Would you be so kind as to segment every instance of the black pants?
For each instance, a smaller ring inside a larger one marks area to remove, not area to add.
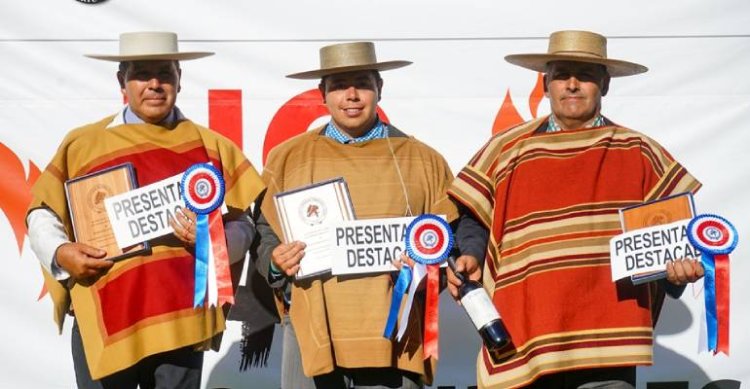
[[[363,368],[349,369],[336,367],[333,372],[326,374],[313,377],[317,389],[347,389],[351,388],[358,389],[416,389],[423,388],[419,374],[405,371],[394,368]]]
[[[636,367],[617,367],[615,368],[607,368],[585,369],[542,376],[526,388],[538,389],[545,388],[576,389],[580,387],[589,388],[635,388],[636,380]],[[597,385],[592,385],[592,383],[600,383]]]
[[[183,348],[150,356],[145,358],[127,369],[120,371],[96,381],[92,380],[86,361],[79,328],[76,321],[74,321],[71,339],[71,344],[74,366],[78,388],[85,389],[146,389],[200,389],[203,360],[203,353],[195,351],[190,347]]]

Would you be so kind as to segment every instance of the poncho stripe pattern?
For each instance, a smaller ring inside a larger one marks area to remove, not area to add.
[[[482,349],[478,361],[478,382],[481,387],[509,388],[529,384],[542,375],[569,370],[596,367],[643,365],[652,363],[652,313],[658,313],[664,292],[648,285],[634,286],[628,282],[613,283],[610,276],[609,238],[621,232],[619,210],[624,207],[678,193],[698,191],[700,184],[656,142],[637,132],[615,125],[552,133],[541,133],[535,130],[547,123],[544,117],[498,133],[476,154],[459,174],[449,190],[449,195],[464,205],[491,231],[485,264],[484,281],[512,337],[513,345],[494,356]]]

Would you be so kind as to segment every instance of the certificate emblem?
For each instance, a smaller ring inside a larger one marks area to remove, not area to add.
[[[104,199],[110,197],[114,194],[112,190],[108,186],[101,184],[97,184],[91,187],[87,194],[88,204],[91,210],[96,213],[100,213],[105,212]]]
[[[186,170],[181,182],[182,189],[186,207],[197,214],[207,214],[220,206],[223,202],[225,190],[224,181],[222,175],[216,168],[209,164],[195,164]]]
[[[652,214],[646,215],[643,225],[648,226],[653,226],[667,224],[670,220],[674,220],[673,215],[669,212],[665,210],[658,210]]]
[[[316,198],[312,197],[302,202],[299,207],[299,215],[301,220],[310,225],[320,224],[326,219],[327,213],[327,209],[324,202]]]
[[[406,236],[406,250],[410,257],[416,261],[425,264],[434,264],[439,263],[447,258],[453,245],[453,237],[451,233],[450,227],[444,219],[432,214],[425,214],[418,217],[407,227]]]

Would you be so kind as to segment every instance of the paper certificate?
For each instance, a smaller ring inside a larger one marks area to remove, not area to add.
[[[330,235],[335,224],[341,221],[356,219],[347,185],[343,178],[336,178],[274,195],[274,200],[286,244],[298,240],[306,243],[305,255],[300,264],[300,268],[296,276],[300,279],[330,271],[332,266],[333,247]]]

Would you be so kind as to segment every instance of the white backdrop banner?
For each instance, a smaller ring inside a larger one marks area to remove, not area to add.
[[[31,187],[69,130],[117,112],[123,100],[115,75],[117,64],[85,58],[84,53],[115,53],[120,32],[144,30],[177,31],[182,50],[216,52],[216,56],[182,63],[183,77],[177,104],[187,117],[217,129],[241,145],[247,157],[260,169],[270,147],[327,120],[316,82],[287,79],[284,75],[317,68],[319,46],[342,41],[375,40],[380,60],[409,59],[414,65],[385,73],[381,113],[398,128],[426,142],[445,156],[455,173],[496,130],[550,112],[537,74],[504,62],[506,54],[545,51],[549,32],[561,29],[585,29],[599,32],[609,37],[609,56],[648,65],[645,75],[613,79],[602,112],[616,122],[649,135],[663,145],[705,185],[695,197],[697,211],[721,214],[735,222],[742,242],[732,256],[731,356],[698,352],[703,300],[702,283],[688,287],[680,300],[667,300],[656,330],[655,366],[638,369],[639,388],[662,381],[660,388],[736,388],[750,381],[750,346],[750,315],[741,296],[750,296],[750,245],[742,245],[744,234],[750,230],[750,192],[750,155],[746,150],[750,142],[750,2],[739,0],[706,2],[695,0],[607,2],[584,0],[575,3],[546,0],[527,2],[423,0],[408,1],[295,1],[105,0],[37,0],[4,2],[0,16],[0,246],[7,267],[0,274],[0,294],[4,313],[0,328],[0,388],[74,388],[69,326],[59,336],[53,323],[49,298],[37,301],[43,283],[38,263],[29,247],[24,220]],[[462,388],[475,385],[475,363],[480,340],[460,308],[443,295],[441,306],[441,349],[451,353],[442,353],[434,385]],[[231,322],[220,352],[206,354],[203,382],[205,388],[279,388],[280,337],[276,337],[268,368],[239,372],[239,324]]]

